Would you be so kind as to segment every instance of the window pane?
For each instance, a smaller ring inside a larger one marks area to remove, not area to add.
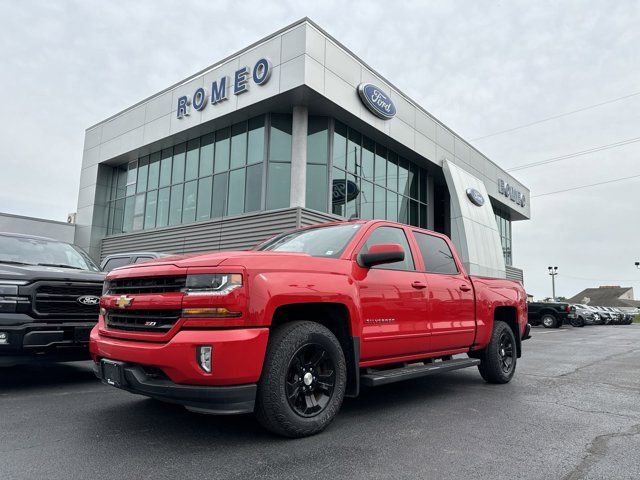
[[[391,221],[398,221],[398,195],[394,192],[388,190],[387,192],[386,213],[387,219]]]
[[[427,203],[427,171],[424,169],[420,168],[419,189],[420,190],[419,195],[419,200],[424,203]]]
[[[212,176],[199,179],[198,190],[197,211],[196,218],[198,221],[210,218],[211,213],[212,193]]]
[[[372,181],[374,180],[374,151],[375,145],[373,141],[365,137],[363,138],[362,155],[362,161],[361,176],[365,179]]]
[[[409,206],[409,221],[408,223],[415,226],[419,226],[420,225],[419,221],[418,204],[416,201],[411,200]]]
[[[215,137],[215,165],[214,172],[217,173],[229,170],[229,155],[230,147],[229,134],[230,136],[229,127],[216,132]]]
[[[245,169],[239,169],[230,172],[229,177],[228,211],[229,216],[243,213],[244,207]]]
[[[128,172],[127,171],[127,165],[121,165],[123,166],[117,167],[117,171],[116,176],[117,177],[116,184],[116,194],[114,198],[123,198],[126,194],[126,184]]]
[[[138,162],[134,161],[128,164],[127,178],[126,189],[126,195],[130,195],[134,194],[136,189],[137,172],[137,168]]]
[[[113,211],[114,215],[114,219],[112,227],[114,233],[122,233],[123,231],[124,212],[125,206],[125,199],[120,199],[115,202],[114,210]]]
[[[291,140],[292,122],[291,115],[285,114],[272,114],[271,119],[270,140],[269,144],[270,152],[269,159],[273,161],[286,162],[291,162]]]
[[[398,221],[402,223],[409,224],[409,197],[399,196],[399,208]]]
[[[287,208],[290,204],[290,164],[286,163],[270,163],[268,173],[267,202],[267,209]]]
[[[353,175],[347,173],[347,179],[346,190],[347,194],[346,203],[346,208],[345,215],[347,219],[355,215],[357,217],[359,214],[359,209],[358,205],[360,200],[360,194],[359,192],[350,199],[349,191],[354,191],[354,187],[359,190],[359,187],[357,187],[357,178]]]
[[[345,125],[335,120],[334,130],[333,145],[333,164],[342,168],[346,168],[346,145],[347,129]]]
[[[158,197],[157,217],[156,224],[157,227],[163,227],[168,225],[169,209],[170,191],[169,187],[159,190]]]
[[[214,134],[210,133],[201,137],[200,158],[200,163],[199,176],[203,177],[211,175],[213,173],[214,155]]]
[[[133,230],[141,230],[144,225],[144,216],[145,198],[147,194],[144,193],[136,195],[135,200],[134,210],[133,225]]]
[[[257,164],[246,168],[246,179],[245,212],[249,212],[256,211],[261,209],[262,191],[262,176],[263,164]]]
[[[388,151],[387,174],[387,188],[396,192],[398,187],[398,156],[394,152]]]
[[[409,185],[409,194],[412,198],[417,199],[418,197],[418,168],[415,164],[411,163],[409,165],[410,169],[409,170],[409,177],[408,181]]]
[[[159,175],[160,165],[160,151],[150,155],[149,166],[148,179],[148,183],[147,187],[150,191],[158,188]]]
[[[186,163],[185,180],[192,180],[197,178],[198,174],[199,152],[199,147],[200,143],[199,139],[194,139],[189,141],[187,145]]]
[[[386,189],[377,185],[376,184],[374,191],[374,218],[379,219],[386,219]]]
[[[345,215],[346,193],[346,186],[345,181],[346,177],[346,173],[343,171],[334,167],[332,173],[332,212],[337,215],[343,216]]]
[[[185,158],[186,144],[182,143],[182,144],[175,146],[173,152],[172,180],[171,180],[173,184],[181,182],[184,180]]]
[[[387,149],[379,145],[376,145],[375,166],[375,183],[384,186],[386,185]]]
[[[144,229],[154,228],[156,223],[157,202],[158,190],[154,190],[147,193],[145,212],[144,221]]]
[[[372,245],[381,244],[401,244],[405,253],[405,258],[401,261],[388,264],[380,265],[372,267],[378,269],[407,270],[414,270],[414,263],[411,250],[404,232],[401,228],[393,227],[379,227],[372,232],[360,252],[367,252]]]
[[[171,196],[169,216],[169,225],[176,225],[181,223],[182,217],[183,186],[183,184],[179,184],[171,187]]]
[[[361,181],[360,203],[360,207],[359,218],[366,219],[370,219],[374,218],[374,186],[372,183],[365,181]]]
[[[182,223],[186,223],[195,221],[196,214],[197,192],[197,181],[193,180],[184,184],[184,203],[183,210]]]
[[[250,164],[261,162],[264,160],[264,139],[265,131],[264,126],[265,116],[260,116],[255,118],[250,119],[248,125],[249,130],[248,135],[248,146],[247,163]]]
[[[399,159],[398,176],[398,194],[409,196],[409,166],[407,160],[401,158]]]
[[[307,149],[307,163],[315,163],[326,164],[328,155],[328,121],[327,117],[310,116],[308,126]]]
[[[231,155],[230,164],[232,169],[245,165],[247,146],[247,135],[246,131],[247,127],[246,122],[242,122],[231,127]]]
[[[309,164],[307,166],[306,185],[306,207],[323,212],[327,212],[327,198],[328,194],[327,169],[327,165],[319,165]]]
[[[172,149],[163,149],[161,155],[160,178],[159,186],[164,187],[170,185],[171,181],[172,159]]]
[[[427,206],[424,204],[419,204],[420,216],[420,221],[419,226],[422,228],[428,228],[427,210]]]
[[[352,129],[349,129],[347,147],[347,168],[348,172],[358,174],[359,176],[361,169],[361,160],[360,156],[361,146],[360,146],[362,139],[360,133],[359,133]]]
[[[450,274],[454,274],[459,273],[450,249],[446,242],[442,238],[418,232],[413,232],[419,247],[427,272],[431,273]]]
[[[137,186],[136,190],[138,193],[143,192],[147,190],[147,178],[149,166],[148,167],[149,161],[149,156],[144,156],[139,161],[138,167],[137,182]]]
[[[224,216],[226,212],[227,196],[228,172],[213,176],[213,185],[211,218],[220,218]]]
[[[125,199],[123,224],[122,231],[124,232],[128,232],[132,231],[133,227],[133,217],[134,213],[135,197],[131,196]]]

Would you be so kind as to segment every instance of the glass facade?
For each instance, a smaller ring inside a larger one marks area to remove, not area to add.
[[[508,266],[512,266],[512,226],[507,212],[494,206],[494,211],[502,246],[505,263]]]
[[[272,113],[250,119],[152,153],[113,169],[109,205],[108,235],[172,226],[256,211],[290,207],[292,136],[292,115]],[[347,218],[354,216],[365,219],[380,218],[427,227],[427,171],[356,131],[329,117],[308,116],[306,206],[311,209],[337,214]]]
[[[145,156],[113,170],[109,206],[108,235],[175,225],[251,212],[263,209],[263,177],[265,173],[265,148],[268,117],[259,116]],[[269,157],[269,163],[285,164],[290,163],[291,147],[291,115],[273,119],[278,129],[288,121],[288,130],[278,133],[275,143],[277,155]],[[288,181],[274,173],[272,178],[268,178],[266,203],[274,208],[281,206],[285,189],[288,207]],[[289,141],[288,155],[281,155],[280,151],[285,149]]]
[[[331,191],[332,195],[331,209],[332,213],[348,218],[354,216],[364,219],[385,219],[422,227],[427,227],[427,174],[426,170],[403,158],[393,151],[377,143],[335,120],[334,124],[331,173],[332,183]]]

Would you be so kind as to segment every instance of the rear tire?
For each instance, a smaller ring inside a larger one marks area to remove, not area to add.
[[[486,382],[496,384],[504,384],[509,382],[512,378],[515,372],[517,359],[517,346],[515,337],[513,331],[510,326],[501,321],[495,321],[491,339],[489,343],[479,356],[481,363],[478,368],[482,377]]]
[[[585,320],[581,317],[576,318],[571,320],[571,325],[575,327],[584,327],[585,325]]]
[[[541,324],[546,328],[558,328],[559,324],[557,319],[554,315],[548,314],[546,314],[541,317]]]
[[[305,437],[321,432],[330,424],[341,407],[346,387],[346,363],[343,351],[339,342],[330,330],[319,324],[307,321],[295,321],[281,326],[273,331],[268,346],[261,378],[258,385],[255,412],[258,421],[267,429],[277,434],[289,437]]]

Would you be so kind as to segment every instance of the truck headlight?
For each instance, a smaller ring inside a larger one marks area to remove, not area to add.
[[[26,284],[26,282],[4,280],[0,279],[0,313],[15,313],[17,310],[18,303],[29,303],[29,297],[21,296],[18,295],[18,286]]]
[[[243,284],[242,275],[236,273],[232,274],[220,273],[214,274],[200,274],[188,275],[186,280],[185,293],[192,295],[225,295],[238,288],[242,287]]]

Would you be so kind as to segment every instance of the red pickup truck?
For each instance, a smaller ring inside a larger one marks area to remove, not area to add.
[[[113,269],[105,283],[98,325],[91,332],[90,347],[96,375],[106,384],[161,400],[182,404],[190,411],[221,414],[253,412],[268,430],[290,437],[308,436],[324,429],[340,409],[344,396],[357,396],[361,385],[374,386],[476,365],[487,383],[508,383],[513,376],[521,351],[521,341],[529,337],[525,291],[520,284],[508,280],[469,276],[447,236],[387,221],[352,221],[319,225],[281,234],[249,251],[210,253],[160,259],[154,262]]]

